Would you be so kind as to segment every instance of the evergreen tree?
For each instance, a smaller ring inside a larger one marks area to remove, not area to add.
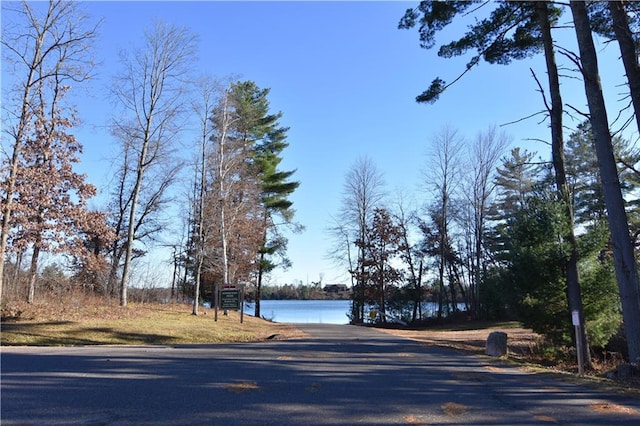
[[[579,239],[580,255],[580,260],[579,264],[585,305],[585,315],[590,344],[595,347],[605,347],[609,340],[619,329],[622,322],[621,307],[610,243],[610,235],[605,218],[593,222]]]
[[[491,11],[489,18],[478,19],[464,36],[457,40],[440,46],[438,50],[438,56],[449,58],[460,56],[472,50],[476,52],[471,58],[462,74],[450,84],[438,77],[433,80],[429,88],[416,98],[417,102],[433,103],[449,87],[475,66],[479,65],[482,59],[491,64],[508,65],[511,61],[529,57],[543,50],[543,41],[536,2],[523,2],[507,1],[498,3],[497,7]],[[411,29],[419,23],[419,33],[421,48],[430,49],[434,47],[436,34],[452,23],[455,18],[467,13],[470,8],[474,13],[488,3],[476,1],[421,1],[418,7],[408,9],[398,24],[400,29]],[[559,16],[561,9],[552,6],[549,10],[549,18],[552,22]],[[477,3],[483,3],[480,7],[476,7]]]
[[[502,166],[497,168],[495,180],[497,191],[496,201],[492,204],[489,215],[492,223],[492,230],[489,234],[488,240],[497,265],[501,265],[507,249],[504,236],[508,218],[512,217],[527,205],[529,198],[533,192],[543,171],[543,165],[538,161],[534,161],[535,153],[517,148],[513,148],[509,157],[502,158]]]
[[[566,315],[567,298],[564,277],[564,270],[567,254],[570,250],[563,238],[564,229],[568,224],[563,214],[563,206],[549,190],[539,189],[527,199],[526,204],[507,220],[505,236],[508,289],[510,295],[507,299],[514,307],[519,320],[526,326],[543,335],[554,343],[563,345],[570,344],[572,336],[570,316]]]
[[[611,40],[617,40],[619,46],[627,80],[637,128],[640,132],[640,64],[637,57],[640,52],[640,6],[637,2],[623,1],[611,1],[607,2],[589,2],[589,19],[593,31]],[[628,123],[633,119],[629,119]]]
[[[594,137],[596,152],[600,169],[601,182],[606,205],[613,249],[613,256],[623,310],[629,357],[632,362],[640,361],[640,284],[638,280],[638,270],[631,239],[629,233],[629,226],[613,151],[612,141],[604,98],[600,82],[597,56],[585,1],[571,1],[570,3],[580,55],[580,64]]]
[[[210,235],[205,246],[206,258],[206,269],[212,281],[226,285],[235,285],[249,281],[254,271],[255,254],[258,250],[261,231],[259,226],[260,190],[257,180],[252,172],[250,159],[253,147],[253,141],[249,140],[243,128],[236,95],[236,82],[230,82],[221,89],[212,113],[212,151],[208,157],[207,169],[211,171],[205,194],[205,228]]]
[[[443,45],[439,48],[438,55],[448,58],[462,55],[470,51],[476,51],[463,73],[452,83],[448,84],[440,78],[436,78],[425,92],[415,99],[419,102],[435,102],[443,91],[484,59],[487,63],[507,65],[513,60],[522,59],[543,51],[545,55],[552,104],[545,106],[550,117],[552,157],[558,194],[563,203],[569,226],[565,228],[572,253],[567,259],[566,272],[569,310],[579,312],[580,324],[584,326],[577,262],[577,243],[573,228],[573,212],[568,193],[564,160],[562,113],[563,104],[560,94],[559,74],[556,63],[551,28],[561,14],[563,10],[548,2],[507,2],[499,3],[487,18],[477,20],[459,40]],[[454,2],[423,1],[417,9],[408,9],[400,23],[399,28],[412,28],[420,20],[420,37],[423,47],[429,48],[434,45],[436,33],[452,22],[455,16],[465,11],[470,6]],[[588,360],[588,343],[582,326],[582,347]]]
[[[594,220],[606,219],[606,212],[600,179],[597,161],[595,154],[593,136],[589,122],[582,122],[567,140],[567,170],[569,185],[576,216],[576,223],[587,224]]]
[[[498,167],[495,182],[499,189],[499,194],[497,202],[494,206],[497,210],[493,215],[500,217],[509,217],[511,213],[521,208],[526,204],[527,198],[535,186],[541,170],[541,163],[534,161],[536,153],[518,148],[511,149],[511,155],[502,159],[502,166]]]
[[[606,219],[606,208],[600,180],[600,173],[595,148],[595,141],[590,121],[585,121],[571,134],[567,142],[567,173],[573,202],[575,206],[577,223],[587,225],[595,220]],[[635,204],[631,195],[637,186],[637,178],[636,165],[640,159],[639,153],[632,149],[629,142],[619,137],[613,137],[612,146],[622,189],[629,211]]]
[[[296,227],[293,222],[294,212],[289,196],[297,189],[300,183],[291,179],[296,170],[284,171],[279,168],[282,158],[282,153],[289,143],[286,141],[288,128],[280,126],[279,121],[283,113],[271,114],[268,98],[269,89],[260,89],[253,81],[237,82],[232,89],[236,113],[239,118],[237,129],[247,148],[250,152],[246,159],[252,166],[248,169],[252,175],[247,178],[255,180],[260,189],[261,206],[256,218],[261,224],[261,242],[257,257],[255,304],[255,316],[260,317],[260,308],[261,290],[264,276],[279,266],[288,267],[290,263],[286,256],[287,240],[280,230],[283,225]]]

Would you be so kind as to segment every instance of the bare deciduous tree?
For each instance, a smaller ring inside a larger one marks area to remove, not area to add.
[[[413,322],[423,317],[422,309],[423,295],[422,283],[424,268],[423,261],[424,255],[418,247],[413,245],[410,237],[412,229],[416,223],[416,211],[407,209],[405,197],[403,193],[399,190],[397,199],[394,209],[394,218],[397,224],[400,234],[401,242],[399,246],[399,256],[406,266],[407,271],[408,288],[411,294],[411,299],[413,303],[412,316],[411,321]]]
[[[433,194],[434,204],[430,210],[437,238],[438,256],[438,283],[439,287],[438,298],[438,318],[443,314],[445,291],[445,273],[449,266],[446,260],[450,257],[450,225],[455,216],[452,211],[452,200],[456,191],[458,190],[461,176],[461,156],[464,145],[464,139],[458,135],[457,130],[445,125],[432,139],[433,146],[430,154],[431,158],[428,170],[425,171],[425,177],[426,185]],[[453,283],[451,283],[452,297],[455,300]],[[452,299],[453,309],[456,309],[456,301]]]
[[[485,244],[484,240],[487,229],[487,217],[493,196],[495,187],[494,175],[499,161],[511,141],[505,133],[499,133],[494,126],[483,132],[478,133],[469,150],[468,164],[466,168],[467,172],[462,176],[464,189],[463,193],[469,208],[462,226],[469,229],[471,258],[470,288],[471,292],[471,307],[475,315],[479,314],[480,293],[479,291],[481,279],[485,264]]]
[[[403,279],[403,272],[392,264],[402,249],[403,241],[402,229],[395,223],[390,213],[385,208],[375,207],[370,224],[369,222],[366,227],[364,238],[356,240],[355,244],[363,254],[356,274],[358,282],[365,287],[365,302],[377,309],[382,323],[387,322],[387,303],[390,289]]]
[[[234,192],[240,188],[233,188],[240,183],[240,174],[239,169],[244,161],[240,154],[243,147],[235,144],[231,135],[234,125],[238,120],[231,97],[231,84],[227,84],[222,90],[212,118],[214,125],[214,133],[212,137],[214,144],[214,151],[210,159],[214,173],[213,180],[214,187],[211,192],[209,207],[214,209],[219,239],[219,245],[215,246],[213,252],[217,251],[218,256],[209,257],[211,261],[217,257],[221,262],[220,274],[223,287],[228,284],[230,276],[229,265],[229,244],[230,216],[229,211]]]
[[[348,171],[345,178],[343,189],[341,206],[336,225],[331,231],[338,244],[338,248],[333,254],[334,258],[348,258],[351,264],[351,247],[357,241],[364,243],[357,247],[357,253],[354,265],[349,264],[351,276],[360,277],[365,275],[363,270],[357,271],[353,270],[353,265],[363,266],[364,252],[363,248],[366,243],[367,228],[372,219],[375,207],[382,207],[382,203],[385,196],[383,175],[376,167],[372,160],[367,157],[360,157]],[[364,321],[364,297],[365,285],[356,278],[353,290],[354,292],[351,314],[351,321],[356,323]]]
[[[113,134],[121,141],[128,162],[121,165],[125,185],[120,186],[127,196],[119,198],[125,200],[126,234],[124,242],[124,258],[120,283],[120,305],[126,306],[130,267],[135,241],[141,239],[141,226],[160,210],[166,195],[166,191],[173,181],[179,166],[176,161],[175,148],[182,118],[187,103],[185,78],[195,54],[195,38],[185,29],[157,21],[145,34],[144,48],[121,54],[122,73],[114,80],[113,91],[116,102],[123,110],[123,117],[112,123]],[[148,232],[154,231],[153,226]]]
[[[212,120],[216,98],[216,86],[210,77],[203,77],[198,83],[198,96],[193,105],[193,110],[196,115],[198,123],[198,158],[195,164],[194,198],[193,215],[194,223],[193,242],[195,261],[194,279],[195,283],[194,290],[193,315],[198,315],[201,282],[208,232],[205,228],[205,199],[207,180],[208,163],[207,159],[210,153],[209,143],[212,135]]]

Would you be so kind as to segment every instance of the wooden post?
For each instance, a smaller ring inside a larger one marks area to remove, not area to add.
[[[240,322],[243,323],[244,304],[245,284],[241,285],[240,294],[240,302],[239,300],[240,306]]]
[[[215,284],[214,285],[214,308],[215,306],[214,315],[214,321],[216,321],[217,323],[218,317],[218,312],[219,296],[218,298],[219,287],[217,283]]]

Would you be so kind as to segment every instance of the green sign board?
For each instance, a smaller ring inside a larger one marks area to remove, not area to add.
[[[240,309],[240,290],[236,289],[221,289],[220,306],[221,309]]]

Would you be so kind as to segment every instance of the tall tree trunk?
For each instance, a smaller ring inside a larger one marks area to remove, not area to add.
[[[387,322],[386,317],[386,309],[385,286],[384,275],[385,267],[385,263],[383,259],[381,259],[379,267],[380,267],[378,289],[379,287],[379,303],[380,307],[379,308],[381,315],[382,322],[385,323]]]
[[[261,294],[263,275],[263,267],[259,266],[258,269],[258,274],[256,282],[255,306],[255,314],[254,312],[255,317],[260,318],[261,316]],[[264,262],[265,254],[261,252],[258,260],[260,265]]]
[[[456,277],[454,273],[454,266],[453,262],[449,262],[448,267],[448,278],[451,297],[451,308],[448,312],[448,316],[449,316],[457,311],[458,299],[457,292],[455,287],[456,281]]]
[[[229,281],[229,271],[228,248],[227,231],[225,198],[221,198],[220,201],[220,227],[221,239],[222,261],[223,266],[222,273],[222,282],[223,286],[228,285]],[[221,179],[220,188],[220,193],[224,195],[224,185]]]
[[[574,213],[566,176],[564,143],[563,138],[563,105],[560,90],[559,76],[555,56],[548,12],[548,2],[538,2],[536,5],[542,32],[551,101],[550,117],[552,145],[552,160],[555,173],[556,186],[559,197],[563,204],[564,214],[569,226],[565,236],[570,248],[569,257],[565,266],[565,275],[567,287],[567,295],[570,312],[567,314],[572,316],[572,312],[577,311],[579,315],[581,335],[581,346],[583,354],[582,358],[591,367],[590,355],[585,324],[578,269],[578,253],[577,242],[574,231]]]
[[[475,319],[480,319],[481,315],[480,308],[480,284],[482,277],[482,270],[481,265],[483,264],[482,253],[482,241],[484,233],[483,227],[484,219],[484,214],[480,213],[476,221],[475,234],[475,259],[471,261],[475,263],[475,270],[472,279],[471,299],[472,312]]]
[[[255,307],[255,317],[260,318],[261,308],[260,309],[261,301],[261,297],[262,283],[264,274],[265,266],[265,252],[267,241],[267,224],[269,219],[267,210],[265,209],[263,213],[263,231],[261,245],[261,249],[259,254],[258,263],[258,274],[256,282]]]
[[[118,282],[118,271],[120,264],[121,257],[123,252],[120,244],[117,239],[113,242],[112,250],[111,261],[108,279],[107,280],[107,286],[105,294],[107,298],[113,297],[119,289]]]
[[[22,262],[25,252],[25,250],[21,249],[16,255],[15,269],[13,274],[12,281],[12,285],[14,288],[19,287],[19,283],[21,272]]]
[[[360,302],[357,322],[364,323],[365,307],[366,290],[365,273],[365,267],[364,263],[365,255],[365,249],[363,243],[362,247],[359,247],[359,257],[360,273],[358,281],[359,281],[360,295],[359,300]],[[364,243],[366,240],[366,216],[363,214],[361,218],[361,225],[360,229],[361,241]]]
[[[470,298],[465,290],[463,283],[462,274],[454,264],[452,267],[455,283],[457,283],[463,303],[465,304],[465,310],[470,312]],[[454,307],[454,312],[459,312],[458,305],[457,301]]]
[[[38,262],[39,254],[40,250],[39,245],[40,240],[39,237],[34,246],[31,261],[29,276],[29,280],[27,301],[30,305],[34,302],[35,298],[35,284],[37,276]]]
[[[632,33],[630,29],[625,6],[623,1],[612,1],[608,4],[612,19],[614,32],[620,48],[622,60],[629,84],[632,102],[634,108],[636,121],[639,132],[640,130],[640,66]]]
[[[184,300],[186,297],[186,284],[188,280],[188,274],[189,270],[187,261],[185,259],[185,264],[182,279],[182,299]]]
[[[152,116],[150,115],[147,122],[147,127],[145,130],[145,135],[138,162],[136,173],[136,181],[134,186],[129,214],[129,220],[128,224],[125,257],[121,282],[120,287],[120,305],[123,307],[127,306],[127,291],[131,265],[133,246],[135,238],[135,232],[136,216],[139,196],[141,189],[145,170],[149,139],[149,131],[151,124]]]
[[[22,139],[22,135],[16,137],[10,168],[10,173],[7,182],[6,196],[3,204],[2,215],[2,221],[0,231],[0,302],[2,299],[2,290],[4,286],[4,267],[6,259],[6,254],[8,242],[8,236],[10,229],[11,218],[13,211],[13,195],[15,191],[16,176],[18,167],[18,157],[22,143],[18,138]]]
[[[419,302],[419,307],[418,311],[419,317],[421,320],[423,315],[422,305],[423,297],[422,284],[423,266],[423,262],[421,259],[419,266],[418,280],[417,284],[417,288],[419,292],[418,300]]]
[[[198,312],[201,281],[202,268],[204,261],[205,242],[204,239],[204,202],[206,179],[206,143],[207,139],[206,122],[203,127],[201,150],[199,191],[198,198],[197,227],[198,231],[197,235],[196,252],[196,261],[194,298],[193,305],[192,314],[197,316]],[[214,292],[218,290],[214,287]]]
[[[446,263],[445,259],[446,257],[446,253],[445,244],[447,240],[447,228],[446,224],[447,210],[447,188],[446,175],[445,173],[442,192],[441,219],[440,229],[439,242],[440,245],[439,250],[439,283],[438,306],[438,318],[442,318],[445,299],[445,288],[444,279]]]
[[[11,226],[11,220],[13,209],[14,194],[16,189],[16,182],[19,165],[19,159],[23,146],[23,141],[24,133],[29,121],[29,109],[30,105],[31,89],[34,83],[36,66],[42,55],[41,50],[43,42],[44,34],[40,34],[37,40],[33,58],[33,65],[29,69],[29,74],[24,89],[22,100],[22,106],[19,121],[14,138],[13,149],[9,167],[9,175],[6,184],[6,192],[2,212],[2,220],[0,230],[0,302],[2,299],[2,291],[4,284],[4,269],[8,240],[8,236]]]
[[[176,280],[178,269],[178,262],[176,250],[175,246],[174,245],[173,262],[173,269],[172,280],[170,298],[170,302],[175,304],[176,300]]]
[[[598,63],[585,2],[581,1],[570,2],[579,49],[586,96],[590,112],[590,119],[595,139],[595,144],[612,242],[614,262],[621,300],[630,362],[640,361],[640,293],[637,268],[633,247],[629,233],[629,227],[613,152],[611,135],[609,131],[607,114],[599,76]]]
[[[227,161],[225,151],[227,140],[227,134],[234,120],[230,115],[230,93],[231,89],[230,87],[225,90],[223,101],[223,116],[221,124],[222,129],[220,139],[218,142],[219,157],[216,171],[218,184],[218,199],[220,211],[219,221],[219,229],[221,240],[222,274],[222,283],[223,287],[229,284],[229,270],[227,226],[226,210],[227,194],[228,189],[225,185]],[[229,161],[233,161],[230,156]]]
[[[438,310],[437,315],[439,319],[442,318],[445,299],[444,273],[444,259],[441,253],[439,264],[439,280],[438,303]]]

